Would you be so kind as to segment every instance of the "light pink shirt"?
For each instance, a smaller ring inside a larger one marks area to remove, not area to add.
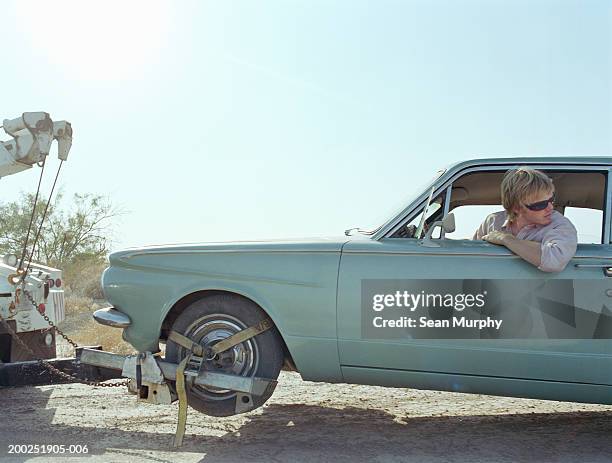
[[[553,211],[551,217],[551,223],[547,225],[534,224],[525,226],[517,233],[516,238],[523,240],[537,241],[541,243],[541,263],[538,269],[547,272],[561,272],[577,251],[577,231],[571,222],[559,212]],[[512,233],[508,222],[506,210],[489,215],[479,227],[473,237],[475,241],[492,231],[500,231],[508,233]]]

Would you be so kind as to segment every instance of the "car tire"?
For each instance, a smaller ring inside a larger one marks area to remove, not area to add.
[[[178,317],[171,328],[205,347],[210,347],[220,341],[267,318],[267,316],[257,304],[239,295],[218,294],[205,297],[190,304]],[[284,355],[280,335],[274,326],[266,331],[235,346],[211,360],[205,360],[202,365],[203,370],[232,374],[248,377],[254,376],[273,380],[277,379],[284,360]],[[237,412],[238,392],[193,385],[187,385],[188,404],[197,411],[213,416],[229,416],[254,409],[264,404],[274,391],[274,387],[269,387],[262,396],[251,396],[252,403],[245,407],[244,402]],[[166,346],[166,360],[173,363],[179,363],[187,355],[187,350],[169,339]]]

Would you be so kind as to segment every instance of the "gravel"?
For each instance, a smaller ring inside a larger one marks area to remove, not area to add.
[[[0,393],[3,420],[0,424],[0,460],[8,462],[38,461],[137,462],[141,461],[168,462],[275,462],[350,462],[363,461],[386,462],[528,462],[612,462],[612,406],[504,398],[489,396],[354,385],[304,382],[297,373],[282,372],[277,389],[266,406],[246,414],[225,418],[208,417],[190,409],[184,444],[178,451],[171,447],[176,424],[177,405],[159,406],[140,402],[124,388],[95,388],[78,384],[3,389]],[[16,444],[65,445],[65,452],[87,446],[88,454],[8,454],[9,447]]]

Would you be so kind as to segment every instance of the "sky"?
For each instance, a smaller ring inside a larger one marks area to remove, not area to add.
[[[62,168],[59,184],[65,198],[75,193],[103,194],[124,213],[113,221],[113,249],[153,244],[341,235],[347,227],[373,227],[385,221],[443,166],[467,159],[502,156],[612,155],[612,2],[605,0],[555,0],[255,1],[106,1],[102,2],[10,0],[2,3],[1,119],[19,117],[23,111],[47,111],[54,120],[70,120],[75,136],[68,161]],[[0,180],[0,202],[16,200],[21,191],[35,191],[39,170],[35,169]],[[46,194],[58,163],[54,149],[47,164]]]

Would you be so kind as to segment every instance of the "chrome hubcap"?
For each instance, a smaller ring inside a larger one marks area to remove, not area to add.
[[[253,375],[257,368],[259,355],[257,345],[250,339],[235,346],[210,358],[205,358],[202,364],[202,370],[248,377]],[[196,320],[187,328],[185,335],[204,347],[205,352],[219,342],[248,327],[241,321],[231,316],[223,314],[213,314]],[[236,395],[235,391],[203,386],[190,386],[190,392],[208,400],[223,400]],[[186,354],[186,349],[180,349],[180,358],[184,358]]]

